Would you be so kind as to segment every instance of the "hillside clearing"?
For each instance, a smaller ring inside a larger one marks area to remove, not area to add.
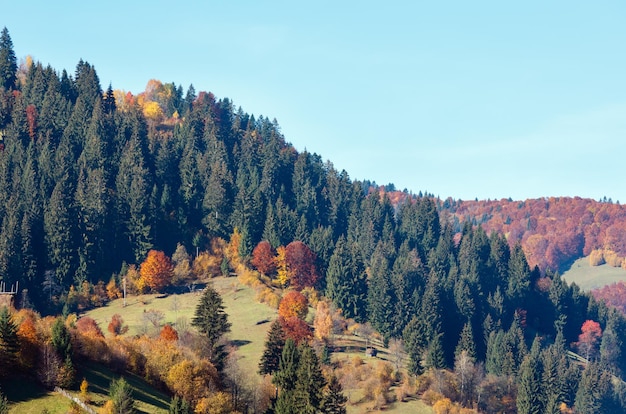
[[[590,266],[589,259],[585,257],[577,260],[571,266],[561,277],[569,283],[576,283],[583,291],[590,291],[597,288],[601,288],[607,285],[621,281],[626,281],[626,270],[618,267],[613,267],[606,264],[599,266]]]

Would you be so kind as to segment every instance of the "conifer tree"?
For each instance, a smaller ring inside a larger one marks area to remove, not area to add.
[[[17,327],[13,321],[8,308],[5,305],[0,311],[0,377],[9,376],[7,375],[15,370],[15,365],[17,361],[17,354],[19,350],[19,345],[17,333]]]
[[[124,378],[120,377],[119,379],[113,379],[109,388],[109,397],[112,404],[112,412],[122,414],[131,414],[136,412],[134,407],[135,401],[132,395],[132,390],[130,386]]]
[[[15,84],[17,72],[17,61],[13,47],[12,40],[6,27],[4,27],[0,34],[0,85],[5,89],[11,89],[15,88]]]
[[[539,414],[544,413],[542,379],[542,370],[540,356],[540,343],[538,338],[535,338],[530,354],[526,356],[520,367],[517,400],[517,409],[519,414]]]
[[[314,414],[318,412],[321,405],[323,394],[323,389],[326,383],[321,371],[319,360],[313,348],[304,341],[299,347],[299,360],[297,372],[297,380],[294,392],[296,405],[295,406],[296,412]]]
[[[320,412],[324,414],[346,414],[346,407],[347,397],[343,393],[343,389],[336,376],[332,375],[328,384],[321,403]]]
[[[299,363],[299,353],[295,343],[292,339],[288,338],[285,342],[279,364],[279,368],[272,381],[284,392],[292,391],[295,387],[297,379],[297,371]]]
[[[259,366],[259,373],[263,375],[266,374],[272,374],[279,370],[279,367],[284,346],[285,346],[285,335],[279,320],[275,320],[271,325],[267,337],[263,354]]]
[[[192,323],[207,340],[211,360],[215,363],[215,359],[219,354],[219,349],[217,349],[218,341],[223,334],[230,331],[231,324],[228,320],[228,316],[225,312],[221,296],[218,293],[213,287],[207,286],[204,291],[196,308]]]

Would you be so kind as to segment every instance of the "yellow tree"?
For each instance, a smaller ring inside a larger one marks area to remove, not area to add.
[[[159,292],[171,283],[173,272],[173,267],[171,261],[162,251],[150,250],[147,257],[140,267],[140,272],[141,278],[152,291]]]
[[[279,246],[277,249],[276,264],[277,276],[277,280],[281,287],[286,287],[289,280],[289,274],[287,266],[286,255],[286,250],[284,246]]]
[[[314,322],[315,337],[321,340],[327,340],[331,337],[333,324],[332,316],[331,311],[326,301],[320,300],[317,305],[316,309],[316,313],[315,317]]]

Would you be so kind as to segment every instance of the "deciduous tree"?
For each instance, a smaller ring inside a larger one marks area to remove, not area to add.
[[[173,267],[170,259],[162,251],[150,250],[147,257],[141,265],[140,268],[140,275],[150,289],[155,292],[160,292],[171,283],[173,272]]]
[[[602,333],[599,323],[592,320],[586,320],[581,327],[581,333],[578,338],[578,342],[576,342],[576,346],[583,357],[588,360],[595,355]]]
[[[301,292],[294,290],[289,290],[282,299],[279,305],[278,314],[283,318],[287,319],[292,317],[296,317],[304,320],[308,312],[308,300]]]
[[[269,275],[273,274],[276,270],[275,254],[269,242],[264,240],[257,244],[252,253],[252,257],[251,262],[254,267],[260,272],[265,275]]]
[[[306,287],[315,287],[319,280],[319,275],[316,268],[316,255],[310,248],[300,241],[293,241],[285,249],[285,258],[289,274],[289,278],[293,286],[297,289],[302,289]]]

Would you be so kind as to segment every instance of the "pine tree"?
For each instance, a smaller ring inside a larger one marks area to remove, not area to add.
[[[304,341],[299,347],[299,360],[297,372],[297,380],[294,392],[296,404],[295,403],[296,412],[301,413],[316,414],[320,408],[323,395],[323,389],[326,383],[321,371],[319,360],[313,348]]]
[[[193,412],[190,406],[189,402],[182,398],[177,395],[175,395],[172,399],[169,406],[168,410],[168,414],[192,414]]]
[[[272,374],[279,370],[280,361],[285,343],[285,335],[279,320],[275,320],[270,327],[265,344],[265,348],[259,365],[259,373],[263,375],[266,374]]]
[[[119,379],[113,379],[109,388],[109,397],[112,404],[112,412],[122,414],[131,414],[136,412],[134,406],[135,402],[133,397],[131,388],[124,378],[120,377]]]
[[[273,381],[277,386],[281,388],[281,393],[292,391],[295,387],[297,379],[297,371],[299,364],[299,353],[295,343],[292,339],[288,338],[285,343],[279,364],[279,368],[274,377]]]
[[[540,343],[538,338],[535,338],[530,354],[526,356],[520,367],[518,386],[517,405],[518,414],[539,414],[544,413],[542,379],[542,370],[540,356]]]
[[[328,384],[321,403],[320,412],[324,414],[346,414],[346,407],[347,397],[343,393],[343,389],[336,376],[332,375]]]
[[[476,350],[471,323],[468,320],[464,325],[460,335],[460,338],[455,351],[455,355],[459,355],[462,351],[466,351],[468,356],[471,358],[476,359]]]
[[[191,324],[196,327],[201,334],[203,334],[208,341],[209,348],[213,353],[220,337],[225,333],[230,331],[231,324],[228,320],[228,316],[225,312],[221,296],[217,292],[213,287],[207,286],[204,291],[196,308],[194,317]]]
[[[609,373],[603,370],[598,363],[592,362],[586,366],[582,374],[575,399],[575,404],[576,412],[581,414],[608,413],[609,398],[612,393],[611,377]]]
[[[11,89],[15,88],[15,84],[17,72],[17,61],[13,47],[12,40],[6,27],[4,27],[0,35],[0,86],[6,89]]]
[[[17,327],[13,321],[8,308],[5,305],[0,311],[0,376],[7,376],[15,370],[15,365],[17,361],[17,354],[19,350],[19,344],[17,334]]]

